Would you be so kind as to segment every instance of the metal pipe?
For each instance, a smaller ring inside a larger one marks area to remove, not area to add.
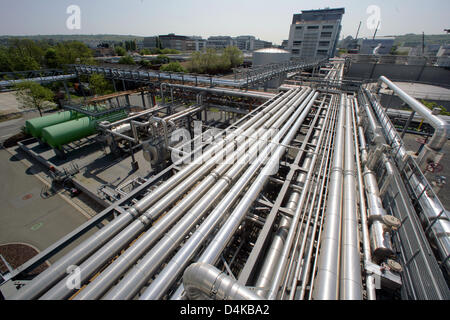
[[[291,220],[292,219],[283,215],[280,220],[278,229],[274,235],[272,242],[265,256],[264,262],[255,285],[258,289],[257,294],[261,296],[265,296],[267,292],[264,288],[268,287],[273,277],[273,273],[286,239]],[[312,153],[307,153],[301,166],[307,170],[299,173],[295,183],[298,185],[303,185],[307,176],[305,172],[311,169],[310,166],[312,159]],[[287,202],[285,208],[294,214],[301,192],[305,190],[296,190],[291,193]],[[315,130],[310,144],[316,144],[320,134],[320,130]],[[320,116],[320,112],[317,112],[316,117]],[[322,121],[323,119],[318,120]]]
[[[306,192],[302,192],[301,197],[299,201],[292,219],[291,224],[289,228],[289,232],[285,243],[279,260],[276,267],[269,291],[268,295],[268,299],[272,300],[276,299],[281,283],[282,279],[291,250],[295,235],[296,234],[300,218],[306,198],[307,194]],[[322,143],[324,135],[325,130],[322,130],[319,137],[317,146],[316,145],[311,163],[311,168],[314,168],[318,157],[318,152],[322,146]],[[303,189],[307,191],[312,180],[311,180],[314,170],[309,170]],[[329,113],[327,113],[326,120],[329,117]]]
[[[191,300],[261,300],[261,297],[259,296],[240,284],[235,280],[213,266],[203,263],[196,263],[189,266],[185,271],[183,277],[183,284],[186,289],[187,296]]]
[[[262,128],[249,137],[245,144],[242,144],[237,151],[230,155],[231,157],[226,162],[222,163],[186,197],[171,210],[129,249],[122,255],[85,289],[79,294],[80,298],[89,298],[96,297],[107,289],[114,279],[118,277],[122,273],[160,237],[180,216],[185,211],[189,209],[190,205],[199,201],[201,197],[212,184],[217,183],[207,194],[211,197],[217,197],[220,193],[225,191],[227,184],[231,183],[231,175],[229,171],[223,178],[219,179],[233,163],[228,161],[238,159],[240,154],[246,150],[257,138],[263,136],[260,140],[264,141],[271,133],[262,134],[266,131],[265,127],[270,125],[287,111],[283,108],[272,116],[269,122]],[[303,93],[296,94],[296,98],[302,99],[306,96],[307,92],[302,90]],[[210,206],[214,200],[210,199],[205,202]],[[182,227],[180,231],[185,231],[187,227]],[[252,149],[257,151],[258,144]],[[194,216],[202,214],[197,212]],[[172,237],[170,242],[174,241]],[[288,117],[288,114],[283,117]]]
[[[164,260],[178,245],[185,237],[190,230],[202,216],[202,215],[217,199],[226,189],[229,184],[239,176],[244,167],[246,160],[241,160],[234,166],[226,174],[206,196],[200,200],[182,220],[157,244],[123,280],[104,297],[106,299],[128,299],[133,297],[140,288]],[[277,136],[289,129],[290,124],[293,120],[289,118],[290,114],[295,111],[296,107],[304,97],[302,94],[296,102],[292,101],[288,106],[289,110],[281,110],[282,115],[274,115],[278,119],[271,129],[270,128],[262,138],[260,143],[253,142],[253,146],[248,153],[251,159],[265,143],[264,141],[274,134],[274,130],[280,126],[284,121],[288,120],[281,131],[272,139],[276,141]],[[153,281],[148,290],[151,290],[158,282],[159,277]],[[168,280],[160,282],[167,286]],[[301,107],[297,113],[302,111]],[[155,292],[160,292],[163,290],[158,290]],[[247,148],[245,145],[243,151]],[[249,144],[252,142],[250,138]]]
[[[346,107],[345,148],[343,208],[341,251],[340,284],[340,300],[362,300],[362,287],[360,258],[359,239],[359,232],[355,193],[356,193],[355,178],[355,158],[352,123],[352,110],[348,99],[346,99]]]
[[[318,300],[337,300],[339,296],[339,265],[341,234],[341,220],[343,180],[344,131],[345,119],[344,95],[341,95],[341,99],[338,122],[335,138],[333,161],[330,178],[326,211],[323,232],[321,236],[321,249],[318,262],[317,280],[314,286],[313,299]]]
[[[154,190],[151,194],[147,195],[125,213],[120,215],[114,220],[90,237],[81,243],[36,277],[28,284],[20,289],[13,299],[22,300],[34,299],[44,292],[48,288],[65,275],[68,267],[78,264],[113,237],[154,203],[161,198],[175,186],[200,167],[200,161],[191,163],[162,184],[160,188]],[[274,101],[261,112],[255,113],[254,117],[250,119],[232,132],[225,140],[232,142],[235,137],[250,130],[257,125],[261,125],[260,120],[263,117],[274,108],[285,98],[291,95],[292,91],[286,93],[278,99]],[[203,153],[200,160],[206,159],[223,146],[218,144]],[[190,155],[183,158],[181,161],[189,157]],[[221,132],[218,136],[222,135]]]
[[[358,184],[359,204],[361,224],[364,262],[365,267],[372,261],[370,246],[370,240],[367,217],[367,209],[364,194],[364,188],[361,165],[362,157],[359,151],[358,145],[364,153],[365,149],[365,144],[364,135],[361,136],[361,126],[357,125],[358,104],[357,99],[353,98],[352,100],[353,110],[352,115],[354,135],[356,163],[356,166],[358,178]],[[368,300],[376,300],[376,290],[374,277],[370,273],[366,273],[366,291]],[[357,127],[359,134],[359,139],[358,141]]]
[[[281,144],[275,150],[265,166],[253,182],[245,194],[210,243],[201,256],[197,261],[210,264],[214,264],[233,235],[234,231],[238,228],[249,209],[268,179],[274,172],[282,155],[286,151],[286,146],[295,136],[299,128],[310,111],[318,93],[314,93],[314,95],[306,107],[304,111],[291,128]],[[179,272],[183,269],[209,235],[223,218],[227,213],[234,201],[243,191],[245,187],[259,168],[260,164],[256,161],[242,176],[214,210],[180,250],[163,271],[168,276],[163,279],[174,279]],[[183,291],[180,287],[176,292],[180,293]]]
[[[387,78],[382,75],[379,80],[387,85],[391,89],[406,103],[414,110],[428,120],[435,130],[433,137],[430,140],[427,145],[432,150],[439,152],[443,147],[447,141],[450,131],[450,124],[445,121],[432,113],[428,108],[405,92]],[[424,147],[423,153],[419,158],[427,159],[428,152]]]

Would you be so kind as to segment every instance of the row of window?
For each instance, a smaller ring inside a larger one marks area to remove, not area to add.
[[[326,55],[328,54],[328,50],[317,50],[317,54],[322,55]],[[300,54],[300,49],[292,49],[292,54],[296,55]]]
[[[320,41],[319,44],[319,46],[323,47],[324,46],[328,46],[330,45],[330,41]],[[302,41],[293,41],[293,46],[300,46],[302,43]]]
[[[319,29],[319,26],[307,26],[307,30],[315,30]],[[322,26],[322,29],[332,29],[335,27],[332,25],[326,25]],[[296,30],[300,30],[303,29],[303,26],[296,26]]]

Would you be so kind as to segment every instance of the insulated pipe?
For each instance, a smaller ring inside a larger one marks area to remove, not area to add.
[[[279,161],[290,142],[294,138],[307,115],[319,93],[315,93],[303,112],[289,131],[288,135],[284,138],[281,144],[277,147],[268,161],[235,208],[198,260],[198,262],[203,262],[209,264],[213,264],[217,261],[225,247],[232,237],[234,233],[241,223],[249,209],[258,196],[268,179],[274,172],[278,165]],[[174,281],[177,274],[181,272],[186,265],[194,256],[203,243],[221,220],[226,216],[228,211],[261,165],[259,161],[254,163],[241,177],[208,217],[169,263],[158,278],[164,276],[165,281]],[[183,291],[182,284],[177,291],[178,296],[172,298],[178,298]],[[145,292],[145,299],[151,298],[149,294]],[[155,289],[154,294],[158,294]]]
[[[445,121],[439,117],[433,114],[428,108],[405,92],[387,78],[381,75],[379,81],[384,83],[397,94],[399,98],[403,100],[406,103],[414,110],[428,120],[435,130],[434,134],[430,141],[428,142],[427,146],[433,150],[439,152],[443,147],[447,141],[450,131],[450,125]],[[419,155],[419,158],[426,158],[428,153],[424,147],[422,156]]]
[[[441,258],[447,271],[450,272],[450,218],[439,199],[432,193],[424,192],[426,187],[421,181],[427,180],[422,175],[418,175],[412,172],[406,173],[411,176],[409,181],[413,190],[415,191],[418,198],[420,193],[421,195],[419,202],[424,209],[422,214],[426,217],[421,217],[424,223],[427,218],[429,221],[427,228],[431,229],[430,238],[436,245]],[[403,159],[407,154],[403,142],[386,114],[369,90],[365,89],[364,92],[370,99],[373,108],[377,114],[378,118],[386,133],[386,137],[388,141],[394,148],[393,154],[398,162],[403,163]]]
[[[77,298],[86,299],[96,298],[108,288],[116,278],[128,268],[178,219],[184,211],[188,209],[193,203],[198,202],[207,189],[214,183],[217,183],[208,193],[209,198],[206,202],[207,205],[212,205],[213,201],[220,193],[225,191],[226,187],[232,180],[232,175],[237,173],[229,172],[219,180],[219,179],[232,164],[228,161],[232,159],[239,159],[241,153],[245,152],[249,146],[253,144],[252,152],[258,151],[258,145],[262,145],[258,138],[262,136],[262,142],[270,136],[270,132],[263,133],[266,131],[265,127],[270,125],[278,119],[278,125],[288,117],[289,113],[285,114],[287,110],[284,108],[278,111],[270,120],[266,125],[255,133],[228,159],[218,167],[187,196],[163,217],[143,236],[138,239],[136,243],[123,254],[115,261],[78,295]],[[308,91],[294,96],[300,101],[305,97]],[[190,216],[201,216],[202,210]],[[185,231],[187,227],[182,227],[179,232]],[[174,237],[171,237],[169,243],[173,241]],[[162,245],[160,240],[158,246]],[[198,203],[196,207],[201,207]],[[190,212],[194,211],[195,206]],[[255,138],[257,142],[255,145]]]
[[[283,215],[280,220],[279,225],[271,244],[265,256],[264,262],[255,285],[258,288],[256,293],[261,296],[266,296],[267,292],[264,288],[270,285],[273,275],[274,269],[278,260],[287,237],[291,219]],[[288,210],[292,213],[294,213],[297,204],[300,197],[301,191],[296,189],[290,194],[290,195],[285,207]],[[312,153],[307,153],[304,160],[303,159],[302,167],[309,170],[312,158]],[[296,181],[296,185],[304,185],[307,174],[303,171],[298,174]],[[310,143],[312,144],[316,144],[320,134],[320,130],[316,130]],[[316,116],[320,116],[318,112]]]
[[[295,236],[297,232],[299,222],[303,209],[307,195],[307,192],[302,192],[301,197],[298,203],[289,228],[289,232],[287,237],[279,260],[277,263],[273,278],[270,287],[268,295],[268,300],[274,300],[278,295],[283,276],[286,270],[286,266],[288,262],[289,255],[291,251]],[[322,143],[324,136],[325,130],[322,130],[319,137],[318,142],[314,151],[312,160],[311,161],[311,168],[315,167],[318,156],[318,152],[322,147]],[[309,170],[305,183],[302,190],[308,190],[312,180],[312,175],[315,170]],[[326,123],[329,116],[329,112],[327,112]]]
[[[67,268],[78,263],[84,259],[114,236],[128,224],[154,203],[165,195],[170,190],[181,181],[182,181],[199,167],[202,159],[206,159],[219,150],[222,145],[217,145],[202,154],[200,161],[193,162],[166,181],[156,190],[145,197],[125,213],[120,215],[114,220],[90,237],[81,243],[36,277],[28,284],[20,289],[19,292],[11,299],[22,300],[33,299],[37,297],[62,277],[66,275]],[[231,133],[225,140],[230,142],[237,136],[250,130],[255,126],[259,126],[261,118],[278,105],[283,99],[292,95],[292,91],[289,91],[278,99],[272,102],[261,113],[259,108],[254,111],[254,116]],[[191,156],[187,155],[183,160]],[[223,135],[222,131],[218,136]]]
[[[314,286],[313,300],[338,300],[339,294],[339,264],[341,233],[341,222],[343,167],[344,143],[345,107],[344,95],[341,94],[338,123],[335,136],[335,140],[333,160],[328,190],[327,208],[325,215],[324,228],[321,237],[321,247],[319,256],[317,276],[316,282]]]
[[[234,150],[234,144],[229,144],[211,159],[206,162],[203,166],[187,179],[179,184],[164,197],[164,199],[158,202],[151,208],[112,240],[100,250],[92,256],[80,266],[80,277],[81,281],[86,280],[96,269],[100,267],[101,263],[112,256],[148,225],[157,218],[170,203],[176,200],[181,195],[194,183],[203,177],[207,171],[217,164],[217,161],[222,159],[224,155],[227,155]],[[41,299],[55,299],[64,298],[70,295],[70,291],[65,284],[65,278],[60,283],[47,292]],[[193,204],[203,193],[193,193],[193,197],[188,198]],[[237,138],[236,144],[238,144],[244,139],[243,135]],[[265,122],[265,119],[271,117],[270,112],[260,120]],[[284,112],[280,109],[274,118],[275,119]],[[185,211],[188,207],[181,206]],[[217,173],[212,180],[216,179]],[[288,98],[282,101],[289,101]],[[300,92],[297,96],[301,96]]]
[[[267,99],[271,98],[275,95],[265,92],[257,92],[239,91],[230,89],[222,88],[211,88],[192,86],[176,84],[166,84],[166,86],[176,88],[191,90],[197,91],[201,93],[207,92],[208,93],[218,94],[237,97],[245,97],[252,98]]]
[[[361,154],[365,152],[365,139],[360,125],[357,125],[358,106],[357,99],[353,98],[352,100],[354,109],[352,113],[353,119],[353,130],[355,146],[356,166],[358,178],[358,183],[359,205],[361,222],[364,264],[366,266],[370,263],[372,259],[371,255],[370,240],[367,217],[367,212],[366,201],[364,195],[364,184],[362,175],[361,162],[358,160],[362,160],[363,156]],[[372,274],[366,274],[366,291],[368,300],[376,300],[376,293],[375,280]],[[362,152],[360,154],[358,146],[360,147]],[[357,127],[359,134],[359,142],[358,140]]]
[[[183,284],[186,289],[187,296],[191,300],[261,300],[261,297],[254,293],[244,286],[240,284],[235,280],[213,266],[203,263],[196,263],[189,266],[185,271],[183,277]]]
[[[253,143],[253,147],[249,151],[250,159],[238,161],[223,178],[219,180],[215,187],[191,209],[175,227],[170,231],[166,235],[127,275],[124,279],[105,296],[104,299],[129,299],[133,297],[141,287],[164,260],[179,244],[211,205],[217,201],[222,192],[226,190],[228,185],[239,176],[247,161],[251,160],[264,145],[266,140],[276,132],[274,131],[282,125],[287,119],[289,121],[283,125],[282,130],[272,139],[276,141],[279,135],[285,132],[291,127],[294,117],[289,118],[292,112],[294,112],[298,105],[305,96],[301,96],[298,100],[289,103],[289,109],[284,111],[282,115],[273,117],[278,119],[262,138],[262,142]],[[150,290],[159,282],[159,277],[153,281],[148,290]],[[304,108],[298,108],[297,113],[301,113]],[[168,284],[168,280],[160,282],[166,285]],[[155,292],[163,292],[160,289]],[[273,143],[269,143],[270,148]],[[312,92],[308,97],[311,98]],[[243,150],[245,152],[246,146]]]
[[[340,284],[340,293],[339,300],[362,300],[362,289],[361,270],[359,241],[359,232],[355,193],[356,193],[355,176],[355,158],[352,119],[352,108],[347,98],[346,101],[345,148],[343,208],[341,251]]]
[[[324,188],[328,159],[326,150],[331,139],[329,134],[327,134],[321,150],[318,150],[318,154],[322,153],[319,169],[315,171],[313,178],[312,176],[313,183],[309,192],[308,199],[304,208],[304,212],[300,223],[300,227],[295,237],[292,248],[293,248],[291,258],[287,267],[286,276],[282,286],[280,299],[283,299],[289,282],[291,283],[289,295],[289,300],[293,300],[296,295],[298,282],[301,272],[306,276],[306,271],[309,267],[309,259],[312,257],[304,257],[308,240],[312,245],[314,237],[319,214],[320,205],[324,192]],[[328,122],[324,123],[322,118],[320,124],[325,132],[333,124],[331,123],[334,111],[333,107],[329,107],[327,112],[329,112]],[[302,284],[304,288],[306,278]],[[313,211],[315,216],[313,224]],[[306,212],[308,214],[305,221]],[[297,256],[296,262],[294,257]],[[310,231],[310,226],[313,229]],[[312,171],[314,168],[310,168]]]

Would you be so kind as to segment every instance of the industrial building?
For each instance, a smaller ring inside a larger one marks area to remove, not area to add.
[[[27,121],[26,130],[30,137],[18,142],[18,148],[47,169],[54,183],[71,184],[105,207],[87,221],[17,268],[11,268],[0,276],[0,291],[7,300],[368,300],[450,300],[450,214],[438,196],[445,184],[435,176],[442,165],[450,133],[450,123],[404,90],[399,84],[372,67],[361,70],[362,77],[353,77],[351,58],[328,58],[334,54],[344,9],[306,10],[294,17],[288,50],[265,48],[254,51],[252,67],[239,70],[225,77],[180,73],[135,70],[89,65],[69,65],[67,69],[3,74],[0,88],[7,89],[24,81],[46,83],[76,81],[94,74],[103,75],[115,88],[115,94],[72,101],[68,92],[63,111]],[[421,140],[419,150],[411,150],[404,141],[405,133],[418,123],[420,128],[413,131],[428,137]],[[187,37],[170,34],[160,41],[177,50],[186,50]],[[206,44],[219,49],[234,44],[232,37],[211,37]],[[385,102],[387,92],[404,110],[401,114],[389,112]],[[38,274],[32,272],[50,259],[54,261]],[[425,74],[425,66],[404,65],[409,68]]]
[[[334,56],[340,35],[342,18],[345,12],[345,8],[338,8],[336,9],[303,10],[301,14],[294,14],[289,34],[288,48],[294,58],[310,59],[323,58],[329,58]]]
[[[391,53],[391,50],[394,44],[394,38],[377,38],[373,39],[361,39],[360,42],[361,42],[359,46],[360,46],[359,52],[360,54],[364,54],[387,55]]]

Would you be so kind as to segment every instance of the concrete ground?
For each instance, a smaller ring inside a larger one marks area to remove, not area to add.
[[[53,244],[88,220],[89,215],[82,212],[79,207],[71,203],[69,199],[56,195],[47,199],[41,198],[41,192],[46,185],[36,176],[32,169],[28,168],[18,157],[11,155],[6,149],[0,149],[0,174],[3,182],[0,186],[0,201],[2,205],[0,209],[0,244],[17,243],[26,243],[41,251]],[[90,232],[51,259],[50,263],[54,261],[82,239],[92,234],[96,230],[91,230]]]
[[[395,82],[395,84],[407,93],[417,99],[445,100],[446,101],[450,100],[450,89],[438,86],[418,83],[402,82]],[[384,89],[380,91],[383,93],[387,93],[388,89]]]

